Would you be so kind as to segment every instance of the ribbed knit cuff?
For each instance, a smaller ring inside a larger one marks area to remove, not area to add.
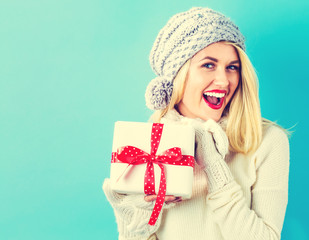
[[[231,182],[234,178],[229,168],[226,163],[222,160],[219,160],[210,166],[208,166],[204,169],[206,173],[208,180],[208,192],[210,193],[218,190],[222,188],[227,184]]]
[[[134,240],[142,240],[146,239],[150,236],[157,231],[160,226],[162,217],[162,212],[161,213],[155,225],[153,226],[149,225],[148,222],[151,216],[152,210],[135,207],[133,213],[126,213],[127,209],[125,207],[122,213],[119,217],[116,216],[117,221],[118,225],[118,229],[120,234],[119,239]],[[167,209],[175,206],[175,203],[165,204],[164,202],[163,209]]]
[[[152,211],[150,210],[135,208],[133,216],[132,214],[126,214],[124,213],[120,215],[122,216],[116,217],[118,226],[119,235],[119,239],[134,240],[141,240],[148,239],[149,236],[157,230],[160,224],[160,220],[159,218],[156,224],[157,225],[151,226],[147,224],[151,215]]]
[[[150,238],[146,237],[132,237],[132,238],[121,236],[119,234],[118,240],[147,240]]]
[[[118,239],[121,240],[157,240],[157,238],[155,234],[152,234],[152,235],[146,238],[144,237],[132,238],[128,238],[120,236],[119,237]]]

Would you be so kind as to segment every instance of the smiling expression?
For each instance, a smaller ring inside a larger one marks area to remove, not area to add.
[[[187,77],[183,98],[177,106],[180,113],[184,116],[191,118],[199,118],[205,120],[212,119],[216,121],[220,119],[225,108],[231,99],[238,85],[240,77],[240,61],[236,49],[231,45],[222,42],[218,42],[210,45],[200,51],[192,57]]]

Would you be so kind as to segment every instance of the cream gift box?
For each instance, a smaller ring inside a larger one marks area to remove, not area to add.
[[[184,158],[180,161],[173,164],[164,164],[163,162],[166,180],[166,195],[180,196],[184,199],[190,198],[192,193],[194,156],[194,146],[195,140],[194,129],[190,126],[177,124],[168,123],[159,125],[163,127],[162,133],[156,153],[158,155],[167,150],[177,147],[181,149],[181,154]],[[112,153],[114,154],[118,152],[122,147],[129,146],[139,149],[149,154],[151,153],[151,142],[154,129],[152,123],[124,122],[120,121],[115,123]],[[144,194],[144,185],[147,163],[144,163],[136,165],[118,161],[116,156],[116,160],[112,159],[110,176],[113,190],[119,193],[130,194]],[[157,163],[153,163],[154,172],[155,192],[158,193],[160,182],[161,170]],[[188,156],[192,164],[186,164],[187,160],[186,160]]]

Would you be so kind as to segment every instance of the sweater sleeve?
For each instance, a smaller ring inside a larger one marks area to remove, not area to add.
[[[209,194],[207,198],[208,204],[212,211],[215,220],[218,224],[224,239],[235,240],[276,240],[280,239],[288,198],[289,153],[289,145],[287,137],[283,131],[277,127],[272,126],[267,131],[264,136],[263,142],[251,160],[255,160],[256,176],[255,182],[251,188],[251,209],[246,203],[242,189],[234,180],[219,190]]]

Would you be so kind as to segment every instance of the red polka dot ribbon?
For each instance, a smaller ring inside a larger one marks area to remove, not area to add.
[[[181,154],[181,149],[177,147],[171,148],[165,151],[159,155],[156,155],[157,150],[161,139],[163,128],[163,124],[155,123],[152,125],[151,140],[151,152],[150,154],[138,148],[132,146],[128,146],[120,147],[117,151],[112,153],[112,163],[122,162],[123,163],[128,163],[129,165],[147,164],[144,181],[144,190],[145,194],[153,195],[156,194],[155,189],[155,179],[154,168],[153,164],[157,164],[161,170],[161,175],[159,189],[156,200],[154,208],[148,224],[153,226],[156,222],[162,209],[165,197],[166,191],[166,182],[164,166],[163,164],[180,165],[194,167],[194,160],[193,156]]]

